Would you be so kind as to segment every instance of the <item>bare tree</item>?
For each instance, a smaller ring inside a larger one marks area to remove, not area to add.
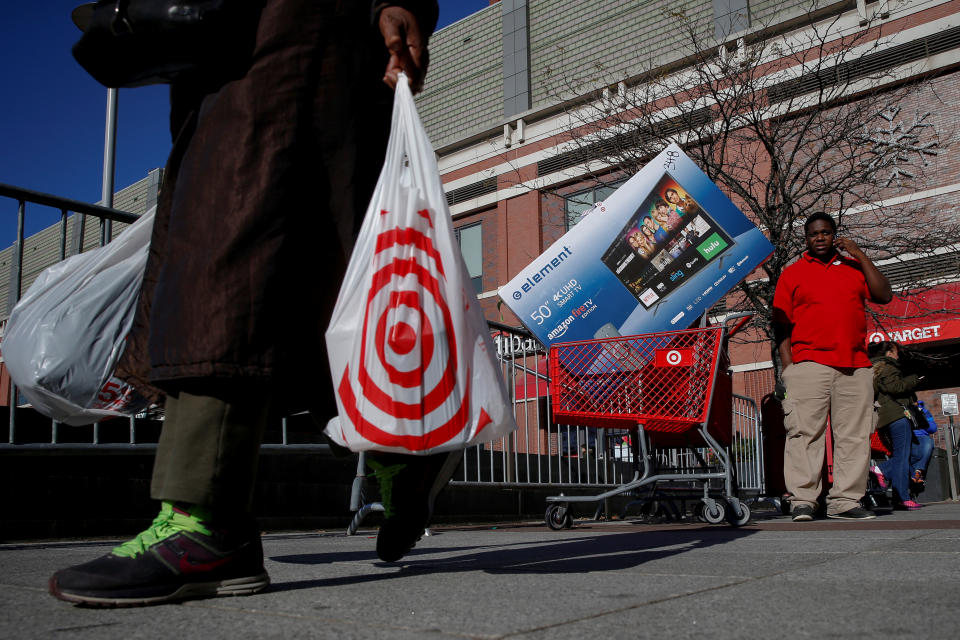
[[[673,63],[632,77],[618,77],[597,66],[577,77],[549,75],[545,81],[556,100],[565,100],[571,129],[563,150],[573,164],[586,165],[599,185],[633,174],[669,143],[678,142],[697,165],[764,231],[775,246],[774,254],[727,298],[727,309],[755,312],[753,340],[769,340],[773,293],[782,270],[804,250],[801,223],[812,211],[823,210],[836,216],[840,233],[852,237],[876,261],[958,255],[951,243],[960,237],[960,223],[954,213],[903,196],[926,187],[936,174],[938,154],[952,142],[952,136],[936,128],[937,79],[901,68],[900,60],[891,58],[891,36],[870,23],[852,28],[839,16],[811,14],[791,31],[758,28],[731,43],[718,43],[705,26],[677,10],[664,17],[683,34]],[[918,268],[892,280],[896,290],[919,296],[935,275]]]

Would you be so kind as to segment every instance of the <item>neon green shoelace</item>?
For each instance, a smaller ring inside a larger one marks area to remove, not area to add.
[[[392,493],[393,483],[392,479],[402,471],[407,466],[404,462],[387,466],[380,463],[375,460],[368,458],[367,463],[374,471],[374,475],[379,483],[381,496],[381,503],[384,508],[384,513],[385,517],[393,517],[395,513],[392,502]]]
[[[111,554],[122,557],[134,558],[146,552],[149,547],[164,539],[181,531],[197,532],[206,535],[212,534],[197,517],[180,513],[175,511],[171,502],[164,501],[160,512],[149,527],[134,538],[113,549]]]

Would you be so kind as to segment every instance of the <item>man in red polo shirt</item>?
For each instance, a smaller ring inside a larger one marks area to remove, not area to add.
[[[783,368],[782,378],[787,390],[783,405],[787,435],[784,460],[785,485],[791,494],[793,521],[812,521],[822,487],[827,417],[831,419],[833,442],[833,484],[827,497],[827,517],[857,520],[875,518],[873,513],[861,507],[858,500],[865,494],[870,450],[869,440],[872,427],[873,383],[871,363],[866,354],[865,299],[886,305],[893,298],[889,282],[851,238],[835,238],[836,224],[830,215],[817,211],[806,220],[804,228],[807,251],[782,272],[775,291],[773,317],[774,336]]]

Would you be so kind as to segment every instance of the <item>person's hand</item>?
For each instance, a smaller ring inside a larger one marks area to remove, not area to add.
[[[400,7],[386,7],[380,12],[379,27],[390,56],[383,80],[390,88],[395,88],[401,71],[406,73],[413,93],[418,93],[422,88],[429,62],[429,52],[423,39],[417,19],[410,11]]]
[[[845,251],[852,256],[859,259],[865,255],[855,241],[847,237],[837,237],[834,241],[834,248],[838,251]]]

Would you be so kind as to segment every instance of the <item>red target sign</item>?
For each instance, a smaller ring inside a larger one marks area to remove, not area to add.
[[[428,233],[432,226],[428,209],[417,213],[426,222],[424,230],[413,228],[393,228],[378,234],[361,330],[361,345],[354,372],[347,366],[338,384],[338,393],[347,417],[359,434],[373,443],[415,451],[437,447],[459,435],[469,423],[470,372],[459,372],[462,356],[442,258]]]
[[[691,366],[694,360],[692,349],[658,349],[655,353],[655,366],[660,367]]]

